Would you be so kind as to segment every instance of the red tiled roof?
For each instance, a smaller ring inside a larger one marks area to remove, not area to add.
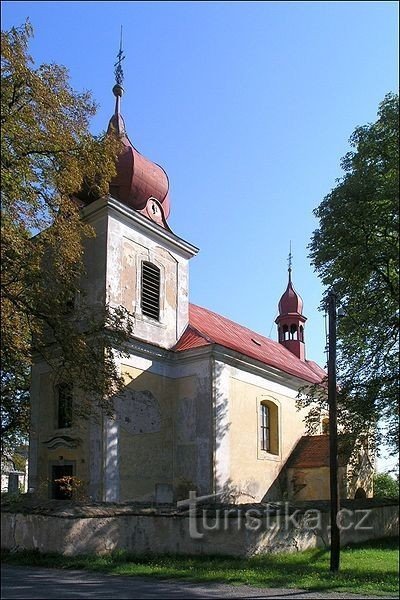
[[[289,468],[302,467],[300,468],[323,467],[329,467],[329,435],[317,435],[315,436],[302,436],[290,456],[286,466]]]
[[[273,367],[312,383],[319,383],[326,374],[320,367],[311,361],[302,361],[280,344],[205,308],[189,304],[189,325],[175,347],[175,351],[183,351],[212,344],[218,344]]]
[[[315,374],[321,378],[321,379],[326,378],[327,374],[325,370],[323,368],[313,361],[309,360],[307,360],[307,365],[313,370]]]
[[[317,435],[313,436],[302,436],[292,452],[286,464],[286,468],[306,468],[329,467],[329,435]],[[348,444],[342,446],[342,450],[338,454],[338,461],[340,466],[347,464],[351,451],[351,446]]]

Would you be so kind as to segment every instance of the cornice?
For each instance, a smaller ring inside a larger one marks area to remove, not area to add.
[[[178,352],[158,347],[136,340],[132,340],[125,346],[128,351],[145,358],[162,361],[172,367],[190,363],[206,358],[213,358],[230,366],[267,379],[281,385],[297,390],[309,382],[251,358],[232,350],[226,348],[217,344],[210,344],[201,347]]]
[[[169,247],[182,255],[186,258],[190,258],[196,255],[199,250],[198,248],[157,224],[135,210],[128,207],[110,196],[98,199],[83,208],[81,213],[84,220],[90,222],[103,215],[101,214],[106,212],[129,226],[134,225],[137,230],[158,240],[162,240]]]
[[[298,377],[296,377],[281,370],[265,364],[252,358],[235,351],[216,344],[213,349],[213,355],[215,359],[225,363],[232,367],[240,369],[263,378],[267,378],[275,383],[297,390],[309,382]]]

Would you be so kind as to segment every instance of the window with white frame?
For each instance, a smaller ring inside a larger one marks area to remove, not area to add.
[[[270,400],[262,400],[259,409],[260,445],[260,449],[268,453],[278,455],[279,453],[279,412],[278,405]]]

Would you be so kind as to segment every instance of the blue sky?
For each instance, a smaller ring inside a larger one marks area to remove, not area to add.
[[[340,159],[349,148],[347,140],[356,126],[375,121],[378,106],[387,92],[398,90],[398,9],[397,2],[2,2],[2,29],[21,24],[29,17],[36,33],[29,50],[37,63],[54,62],[67,66],[75,90],[90,89],[100,108],[91,125],[95,134],[105,129],[114,109],[113,67],[123,24],[125,92],[121,106],[130,139],[140,152],[165,167],[170,179],[172,210],[169,222],[174,232],[199,247],[201,252],[191,262],[190,301],[220,313],[276,340],[277,303],[287,284],[287,256],[291,239],[293,254],[293,280],[305,303],[307,357],[325,365],[324,317],[318,310],[323,289],[307,258],[311,233],[318,225],[312,213],[341,175]]]

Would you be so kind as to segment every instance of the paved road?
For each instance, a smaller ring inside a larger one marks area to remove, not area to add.
[[[83,571],[52,569],[38,567],[26,567],[3,565],[1,569],[1,599],[45,599],[67,600],[72,598],[99,599],[159,599],[184,598],[188,600],[206,598],[225,598],[244,599],[248,598],[267,599],[277,598],[290,600],[305,599],[354,599],[360,598],[364,600],[368,597],[349,594],[307,592],[306,590],[263,589],[246,586],[234,586],[223,584],[211,584],[193,583],[176,580],[157,580],[149,578],[135,577],[126,577],[107,575],[99,575]]]

